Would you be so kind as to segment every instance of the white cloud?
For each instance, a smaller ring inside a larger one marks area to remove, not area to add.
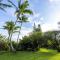
[[[60,20],[60,11],[55,11],[50,14],[49,15],[47,21],[49,22],[46,22],[46,23],[42,25],[42,29],[43,31],[54,30],[58,30],[59,28],[58,23]]]
[[[53,0],[49,0],[49,2],[53,2]]]
[[[57,11],[52,12],[48,17],[48,22],[55,23],[57,24],[60,20],[60,11],[57,10]]]
[[[32,30],[32,28],[24,27],[22,27],[21,34],[24,35],[28,35]]]
[[[49,3],[52,3],[53,5],[60,4],[60,0],[49,0]]]
[[[48,0],[51,2],[59,2],[60,0]]]
[[[43,16],[42,18],[41,16],[40,20],[44,20]]]
[[[48,24],[50,23],[46,23],[41,26],[42,28],[43,33],[44,32],[54,30],[58,30],[58,25],[54,23],[55,24],[52,23]]]

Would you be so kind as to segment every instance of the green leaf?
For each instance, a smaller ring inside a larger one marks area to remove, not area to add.
[[[23,11],[25,12],[23,13],[29,14],[33,14],[33,12],[31,10],[27,9]]]

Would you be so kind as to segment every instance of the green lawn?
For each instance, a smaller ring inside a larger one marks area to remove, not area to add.
[[[15,53],[0,53],[0,60],[60,60],[60,53],[58,53],[54,50],[41,49],[39,50],[41,51],[35,52],[25,52],[23,51]]]

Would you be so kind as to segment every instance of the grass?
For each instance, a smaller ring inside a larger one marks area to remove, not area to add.
[[[15,53],[11,53],[7,52],[9,53],[4,53],[0,54],[0,60],[60,60],[60,53],[56,53],[58,52],[54,50],[52,50],[41,48],[40,51],[36,52],[28,52],[24,51],[26,52],[22,51]]]

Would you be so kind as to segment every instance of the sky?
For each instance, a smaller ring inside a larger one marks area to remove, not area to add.
[[[43,32],[53,30],[59,30],[59,26],[58,23],[60,20],[60,0],[28,0],[29,2],[29,10],[30,8],[33,12],[33,15],[30,15],[28,18],[29,22],[25,23],[24,22],[21,30],[20,38],[22,38],[24,36],[29,34],[33,29],[33,26],[35,22],[36,26],[39,24],[40,24]],[[7,13],[6,11],[6,13],[0,10],[0,28],[2,28],[5,24],[5,22],[9,20],[10,21],[11,20],[15,21],[16,19],[16,17],[14,13],[15,12],[15,8],[14,7],[12,8],[6,8]],[[0,29],[0,34],[2,34],[8,36],[8,34],[6,30],[4,30]],[[17,37],[17,33],[13,35],[13,39],[16,39]],[[12,0],[12,2],[16,5],[17,5],[17,1],[16,0]],[[7,3],[7,1],[5,0],[3,0],[3,3]]]

